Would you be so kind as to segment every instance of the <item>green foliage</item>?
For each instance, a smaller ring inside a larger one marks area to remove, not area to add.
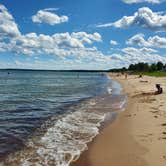
[[[152,72],[157,71],[157,67],[156,64],[152,63],[154,64],[151,64],[149,71]]]
[[[135,64],[130,64],[128,68],[129,69],[122,67],[124,68],[116,69],[112,69],[109,71],[114,72],[122,72],[122,73],[127,71],[128,72],[135,74],[144,75],[155,76],[157,77],[166,76],[166,64],[164,64],[161,62],[159,62],[151,64],[146,63],[142,62]]]
[[[137,72],[148,72],[161,71],[166,70],[166,63],[165,65],[161,62],[157,62],[156,64],[154,63],[150,65],[147,63],[146,63],[140,62],[142,63],[132,64],[128,67],[129,72],[130,71]]]
[[[161,62],[159,62],[156,64],[157,70],[163,70],[164,66],[165,65]]]
[[[133,71],[149,71],[149,67],[148,63],[140,63],[136,64],[131,64],[128,69],[128,70]]]
[[[153,72],[135,72],[132,74],[141,75],[153,76],[158,77],[166,77],[166,71],[157,71]]]

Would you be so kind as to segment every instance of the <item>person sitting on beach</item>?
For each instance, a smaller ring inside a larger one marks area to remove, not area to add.
[[[162,94],[163,93],[163,89],[161,88],[160,84],[156,84],[157,92],[156,90],[155,94]]]
[[[127,73],[125,73],[125,79],[127,79]]]

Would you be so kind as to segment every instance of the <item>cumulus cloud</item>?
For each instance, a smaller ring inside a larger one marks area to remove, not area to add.
[[[46,8],[42,10],[46,11],[56,11],[60,9],[58,8]]]
[[[19,60],[19,59],[15,61],[15,65],[20,68],[45,68],[55,69],[55,66],[60,69],[59,63],[64,65],[68,64],[74,68],[77,69],[84,64],[85,66],[93,69],[96,68],[101,69],[103,68],[120,67],[129,65],[130,63],[145,62],[155,62],[159,61],[166,62],[165,56],[160,56],[156,49],[149,48],[145,47],[137,49],[132,47],[122,49],[122,51],[118,50],[120,52],[117,54],[104,54],[96,48],[93,44],[95,42],[102,42],[102,36],[98,33],[77,32],[69,33],[70,32],[62,33],[56,33],[51,35],[31,33],[25,34],[20,33],[12,15],[9,13],[5,7],[1,5],[0,8],[0,52],[12,52],[17,54],[34,55],[29,58],[34,60],[32,65],[31,61],[26,63]],[[53,61],[47,61],[45,62],[39,59],[34,57],[39,56],[42,54],[47,55],[56,55],[52,57]],[[146,39],[144,39],[142,43],[150,41],[154,43],[159,40],[156,36]],[[54,11],[57,9],[48,9],[44,11]],[[111,41],[112,44],[117,44],[117,41]],[[9,29],[7,27],[10,25]],[[4,64],[1,65],[4,66]]]
[[[37,35],[36,33],[21,34],[18,29],[17,25],[13,17],[8,11],[5,6],[1,5],[0,6],[0,52],[10,51],[11,52],[18,54],[34,55],[39,54],[48,54],[60,56],[67,56],[71,55],[80,56],[87,55],[91,54],[95,52],[97,53],[97,49],[93,47],[87,47],[87,46],[92,44],[95,42],[101,42],[102,38],[100,34],[96,32],[94,33],[79,32],[67,33],[69,32],[63,33],[56,33],[52,35],[48,35],[42,34]],[[59,9],[53,8],[48,8],[43,10],[43,12],[54,11]]]
[[[102,38],[100,34],[96,32],[92,34],[88,34],[85,32],[78,32],[76,33],[74,32],[70,35],[73,37],[79,40],[84,43],[92,44],[92,41],[101,42],[102,40]]]
[[[90,45],[95,42],[101,42],[102,38],[100,34],[96,32],[91,34],[89,34],[85,32],[70,33],[66,32],[67,33],[56,33],[52,35],[48,35],[42,34],[37,35],[36,33],[30,33],[25,35],[21,35],[17,37],[16,37],[8,43],[0,43],[0,46],[1,50],[11,51],[18,54],[34,55],[39,54],[47,54],[59,56],[68,56],[72,55],[79,56],[83,56],[83,54],[87,54],[87,52],[97,52],[97,49],[94,47],[87,47],[87,45]]]
[[[157,50],[156,50],[149,48],[143,47],[145,48],[138,48],[129,47],[122,49],[123,54],[124,52],[125,58],[126,58],[132,62],[129,63],[133,63],[144,62],[153,63],[159,61],[161,61],[166,62],[166,58],[157,54]]]
[[[129,39],[130,40],[127,40],[126,44],[133,45],[143,46],[148,47],[155,47],[162,48],[166,48],[166,38],[164,37],[157,36],[157,35],[149,37],[146,41],[144,34],[140,34],[142,33],[138,34],[137,34]]]
[[[113,23],[102,24],[97,26],[98,27],[109,27],[113,26],[117,28],[124,28],[134,26],[138,26],[149,29],[155,31],[166,31],[166,15],[161,12],[153,12],[150,8],[146,7],[142,7],[144,8],[139,8],[137,12],[135,12],[133,16],[124,16],[119,20]]]
[[[128,4],[137,3],[142,3],[146,2],[149,3],[158,4],[164,2],[166,2],[166,0],[124,0],[122,1]]]
[[[117,41],[111,40],[110,39],[110,44],[113,45],[118,45]]]
[[[46,8],[48,9],[39,10],[36,14],[32,16],[32,21],[36,23],[46,23],[50,25],[60,24],[61,23],[68,22],[69,19],[68,16],[62,15],[63,16],[59,16],[56,14],[52,12],[58,9],[52,8]]]
[[[10,14],[5,6],[0,4],[0,39],[10,37],[15,37],[20,35],[20,33],[17,25],[14,20],[13,16]]]
[[[123,49],[122,48],[122,52],[129,55],[130,53],[130,55],[142,53],[143,54],[155,53],[158,52],[157,50],[149,48],[144,47],[142,48],[137,49],[137,48],[132,47],[128,47]]]
[[[155,62],[162,61],[164,63],[166,63],[166,57],[164,56],[159,55],[157,51],[153,49],[144,47],[142,48],[127,47],[127,48],[122,49],[122,51],[118,54],[112,54],[110,57],[113,62],[119,64],[115,67],[120,67],[125,66],[127,67],[128,65],[140,62],[153,63],[157,63]]]

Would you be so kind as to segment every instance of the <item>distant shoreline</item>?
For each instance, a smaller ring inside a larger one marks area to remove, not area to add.
[[[8,68],[4,69],[0,69],[0,71],[6,71],[4,70],[9,71],[43,71],[58,72],[108,72],[108,70],[49,70],[45,69],[47,70],[43,69],[9,69],[11,68],[7,69]]]

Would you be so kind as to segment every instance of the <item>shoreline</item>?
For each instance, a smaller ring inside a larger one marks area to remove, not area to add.
[[[110,81],[106,74],[101,77],[104,81],[104,87],[103,92],[99,95],[80,100],[76,102],[72,102],[75,104],[68,104],[65,108],[73,110],[74,111],[67,114],[62,114],[60,120],[57,120],[57,118],[51,120],[52,123],[44,128],[46,126],[42,125],[45,132],[42,133],[43,130],[36,132],[33,136],[28,139],[26,143],[26,147],[20,150],[14,152],[9,155],[0,162],[0,165],[21,165],[28,164],[32,165],[38,163],[42,164],[48,162],[47,164],[50,165],[56,162],[58,166],[64,164],[69,165],[70,162],[79,158],[81,152],[85,150],[88,143],[92,141],[94,137],[99,134],[99,131],[107,125],[115,117],[114,113],[110,113],[110,107],[114,111],[119,110],[119,106],[125,105],[119,101],[123,101],[123,95],[121,95],[121,90],[116,82]],[[52,157],[55,161],[46,160]],[[64,152],[59,153],[60,155],[57,153],[59,149]],[[110,87],[111,95],[107,92]],[[107,124],[104,122],[104,118],[109,120],[106,120]],[[105,118],[106,113],[110,115]],[[48,124],[50,123],[50,119],[48,119]],[[57,149],[58,145],[61,148]],[[59,139],[59,134],[61,136]],[[68,150],[66,153],[66,148]],[[52,155],[57,154],[54,156]]]
[[[131,166],[166,166],[166,150],[165,146],[166,140],[166,126],[164,125],[166,122],[166,107],[165,103],[166,97],[165,93],[158,95],[151,95],[155,90],[155,84],[160,83],[164,90],[166,87],[166,78],[158,78],[145,76],[142,78],[136,78],[136,76],[129,76],[127,80],[123,76],[115,77],[117,76],[112,76],[113,79],[117,81],[122,85],[124,92],[128,97],[128,104],[126,109],[124,112],[120,112],[118,116],[115,121],[111,124],[105,127],[95,138],[92,142],[88,144],[88,150],[84,151],[80,156],[78,160],[70,164],[70,166],[120,166],[124,165]]]

